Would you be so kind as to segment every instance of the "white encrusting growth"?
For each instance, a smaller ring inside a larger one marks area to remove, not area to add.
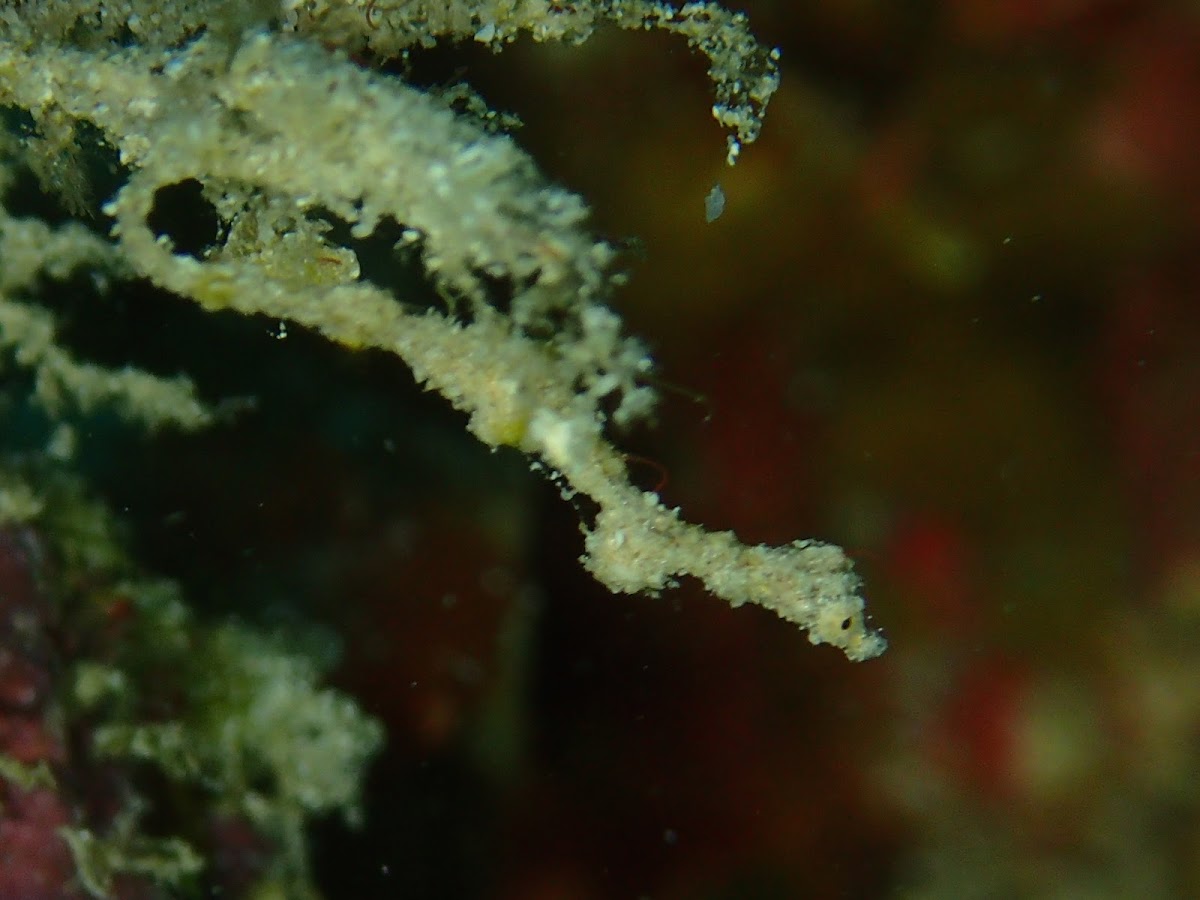
[[[854,660],[878,655],[885,641],[866,626],[857,580],[845,555],[834,546],[803,541],[776,548],[743,545],[729,532],[707,532],[628,483],[623,457],[605,438],[605,426],[643,420],[652,410],[651,361],[641,342],[621,334],[619,318],[603,304],[612,287],[614,249],[585,230],[587,208],[580,198],[543,180],[532,161],[509,137],[490,132],[478,118],[457,113],[441,98],[351,61],[351,53],[385,58],[441,40],[472,40],[500,48],[521,35],[578,43],[605,21],[629,29],[659,28],[681,35],[709,59],[716,119],[729,131],[728,161],[757,136],[763,111],[778,82],[777,55],[754,42],[743,17],[712,3],[669,4],[647,0],[465,0],[432,4],[415,0],[294,0],[232,4],[211,0],[62,0],[40,4],[0,3],[0,104],[28,112],[42,138],[6,146],[5,159],[41,171],[72,164],[83,125],[115,148],[129,176],[103,210],[115,220],[112,244],[80,228],[55,232],[95,266],[141,277],[210,309],[229,309],[302,324],[349,348],[375,347],[402,357],[422,383],[467,414],[470,431],[490,446],[516,446],[554,471],[566,489],[591,497],[599,510],[586,535],[586,568],[615,592],[659,591],[690,575],[735,605],[757,602],[805,628],[813,642],[838,645]],[[395,222],[447,303],[446,312],[419,311],[362,277],[353,245],[330,238],[331,216],[361,240],[386,221]],[[163,188],[195,180],[224,226],[217,244],[198,257],[180,253],[149,224]],[[40,249],[19,250],[19,238],[32,224],[0,222],[5,266],[46,270],[57,257]],[[90,374],[57,361],[45,336],[42,350],[25,352],[23,364],[60,374],[83,396]],[[0,315],[14,321],[32,306],[0,286]],[[717,185],[704,201],[709,222],[721,214],[725,197]],[[185,381],[172,388],[190,398]],[[497,282],[509,293],[497,303]]]

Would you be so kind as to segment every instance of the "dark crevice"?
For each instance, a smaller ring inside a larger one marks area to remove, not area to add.
[[[159,188],[155,193],[154,205],[147,217],[147,224],[156,236],[169,238],[176,253],[202,259],[217,246],[222,231],[220,219],[212,203],[205,199],[203,185],[196,179],[186,179],[180,182]]]

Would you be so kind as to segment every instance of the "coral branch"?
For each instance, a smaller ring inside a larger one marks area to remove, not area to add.
[[[610,445],[605,428],[646,417],[653,408],[650,358],[603,303],[612,287],[612,249],[585,231],[586,207],[577,196],[543,182],[532,161],[506,136],[494,134],[401,80],[363,70],[344,54],[365,49],[383,57],[441,39],[471,39],[499,47],[525,32],[540,39],[583,40],[599,22],[676,32],[709,57],[717,97],[713,113],[730,131],[729,160],[758,133],[762,113],[777,83],[776,56],[752,40],[741,17],[709,3],[596,2],[385,2],[314,0],[240,5],[196,3],[211,18],[189,17],[175,7],[155,18],[159,4],[64,2],[29,9],[25,4],[1,4],[0,103],[27,111],[43,134],[9,153],[14,160],[72,159],[81,125],[94,130],[116,149],[129,177],[103,210],[115,220],[113,246],[75,229],[56,234],[102,268],[127,270],[206,307],[292,320],[350,348],[375,347],[402,357],[422,383],[468,415],[471,433],[490,446],[516,446],[555,473],[564,492],[585,494],[599,506],[594,524],[586,528],[586,568],[615,592],[659,591],[690,575],[735,605],[757,602],[807,630],[813,643],[833,643],[857,661],[882,653],[886,642],[867,627],[852,567],[840,549],[808,540],[777,548],[744,546],[729,532],[708,533],[628,483],[622,456]],[[447,312],[418,311],[361,277],[354,244],[386,220],[398,224],[447,304]],[[164,188],[197,181],[224,226],[216,244],[195,255],[182,252],[150,225]],[[4,341],[30,364],[57,372],[49,329],[22,300],[0,298],[0,313],[27,328],[4,324]],[[2,246],[6,266],[46,269],[53,254],[20,249],[11,220]],[[330,221],[347,226],[352,239],[333,241]],[[88,33],[89,15],[102,10],[101,24]],[[105,390],[132,397],[131,382]],[[131,401],[151,420],[153,402]],[[117,47],[122,26],[137,38]],[[508,286],[499,303],[493,293],[497,282]]]

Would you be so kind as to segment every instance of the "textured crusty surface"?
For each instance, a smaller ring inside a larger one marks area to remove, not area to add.
[[[37,373],[47,407],[109,401],[143,421],[199,428],[209,417],[186,382],[82,366],[54,345],[54,320],[36,304],[35,282],[83,266],[143,278],[206,307],[267,315],[303,324],[350,348],[379,348],[402,357],[422,383],[468,414],[470,431],[487,444],[517,446],[551,472],[566,493],[588,495],[600,510],[586,534],[585,567],[612,590],[657,592],[690,575],[733,604],[760,603],[858,660],[882,653],[885,641],[867,628],[852,565],[838,548],[807,540],[776,548],[743,545],[729,532],[706,532],[629,483],[622,458],[605,437],[605,426],[644,419],[653,409],[652,360],[604,303],[613,285],[612,249],[585,230],[587,208],[579,197],[545,182],[528,156],[479,116],[452,110],[444,99],[361,66],[362,58],[390,58],[440,40],[471,40],[499,48],[519,36],[578,43],[603,23],[676,32],[709,59],[716,119],[729,131],[728,161],[755,137],[777,79],[777,54],[756,44],[743,17],[711,3],[666,4],[644,0],[551,3],[547,0],[297,0],[227,3],[214,0],[47,0],[38,4],[0,2],[0,104],[32,117],[32,135],[3,138],[4,180],[23,163],[70,206],[87,204],[77,161],[85,134],[114,148],[128,177],[102,209],[115,223],[109,240],[75,224],[55,229],[0,213],[0,318],[0,346]],[[445,311],[414,310],[389,291],[362,278],[353,244],[385,221],[397,223],[446,303]],[[148,224],[161,189],[196,181],[224,225],[218,244],[199,256],[182,254]],[[345,224],[353,238],[340,244],[331,237],[330,219]],[[495,284],[510,292],[497,303]]]

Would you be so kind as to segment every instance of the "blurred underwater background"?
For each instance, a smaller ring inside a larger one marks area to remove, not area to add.
[[[521,118],[514,136],[552,178],[590,201],[595,229],[623,245],[630,279],[612,303],[655,353],[663,398],[657,427],[622,437],[634,477],[694,520],[769,544],[808,536],[844,545],[856,560],[874,621],[891,643],[883,658],[855,665],[759,608],[732,609],[688,582],[660,598],[609,595],[579,566],[581,515],[514,452],[482,449],[440,398],[422,394],[398,359],[343,352],[302,331],[130,295],[120,323],[79,303],[67,330],[94,358],[189,371],[206,397],[254,397],[246,412],[203,434],[144,436],[97,416],[81,468],[126,525],[134,555],[149,569],[178,580],[200,611],[341,647],[331,681],[386,727],[387,743],[370,767],[360,827],[330,817],[309,834],[314,878],[326,898],[769,900],[773,898],[1181,898],[1200,892],[1200,4],[1123,0],[810,0],[743,0],[755,34],[781,49],[783,78],[759,140],[727,168],[701,61],[671,36],[604,31],[577,48],[521,42],[497,56],[481,48],[441,47],[413,56],[414,78],[430,85],[465,79],[495,108]],[[705,199],[719,184],[724,212],[707,223]]]

